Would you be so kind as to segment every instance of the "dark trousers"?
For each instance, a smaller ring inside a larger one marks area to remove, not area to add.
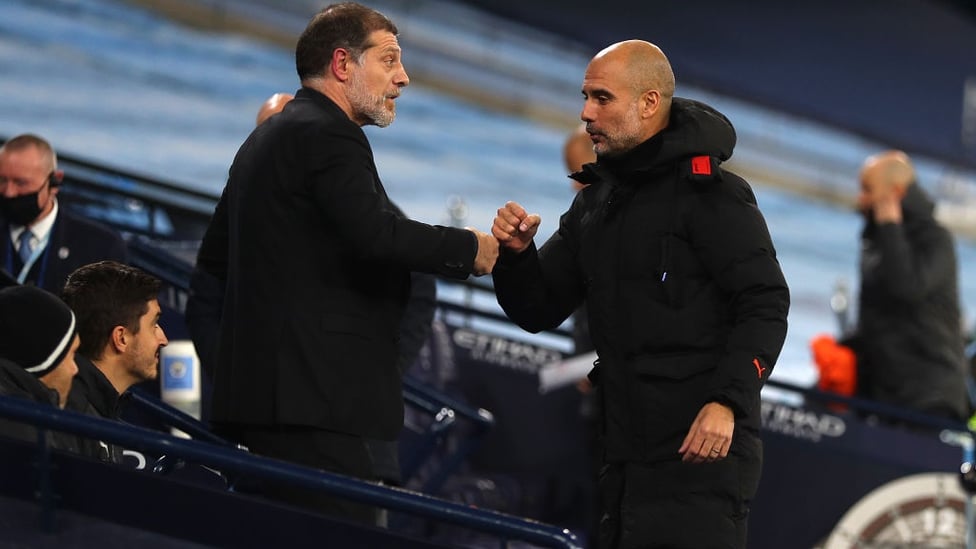
[[[696,464],[673,461],[654,463],[626,462],[605,465],[601,471],[599,483],[603,513],[600,525],[600,549],[742,549],[746,547],[747,524],[749,505],[758,487],[761,465],[761,444],[756,438],[734,446],[727,459],[711,463]]]
[[[369,481],[377,480],[367,441],[357,436],[301,426],[271,426],[229,425],[216,425],[214,431],[229,439],[244,444],[254,454],[281,460]],[[236,483],[236,489],[241,492],[255,494],[357,522],[373,525],[381,524],[380,509],[329,495],[320,490],[311,490],[297,486],[255,479],[243,478]]]

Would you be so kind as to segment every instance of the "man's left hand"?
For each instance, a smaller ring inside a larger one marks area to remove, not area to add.
[[[726,458],[728,454],[731,444],[734,427],[734,413],[728,406],[715,402],[710,402],[700,410],[678,452],[683,455],[682,461],[696,463],[711,462]]]
[[[888,189],[885,194],[878,199],[873,208],[874,214],[875,222],[879,224],[890,223],[901,224],[903,218],[902,211],[901,196],[893,189]]]

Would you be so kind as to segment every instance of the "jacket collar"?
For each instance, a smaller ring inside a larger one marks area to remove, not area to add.
[[[605,179],[608,171],[622,180],[628,175],[637,172],[655,172],[674,169],[676,162],[696,156],[711,156],[723,161],[731,157],[736,141],[735,129],[722,113],[703,103],[685,98],[675,97],[672,102],[668,127],[632,149],[616,157],[601,157],[593,164],[584,165],[580,172],[574,173],[570,177],[585,184],[593,184]]]
[[[98,367],[86,357],[76,353],[75,358],[78,370],[74,383],[84,387],[87,400],[101,417],[112,418],[118,418],[119,394],[111,383]]]
[[[59,400],[57,391],[44,385],[39,379],[25,370],[17,364],[9,360],[0,358],[0,394],[26,398],[33,401],[47,403],[57,407]]]
[[[316,90],[307,87],[303,87],[295,93],[295,99],[303,99],[311,101],[317,106],[328,110],[333,114],[347,120],[358,127],[348,116],[332,99]],[[288,105],[284,106],[287,110]]]

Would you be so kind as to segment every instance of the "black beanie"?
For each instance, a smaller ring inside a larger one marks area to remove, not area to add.
[[[57,368],[71,348],[76,331],[75,315],[69,307],[55,295],[33,286],[14,286],[0,290],[0,356],[19,365],[38,378]]]

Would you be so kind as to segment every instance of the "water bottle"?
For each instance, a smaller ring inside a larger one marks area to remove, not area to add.
[[[200,420],[201,410],[201,401],[200,362],[191,340],[178,340],[169,342],[167,346],[163,347],[160,354],[160,391],[161,399],[166,403],[195,418]],[[188,436],[181,431],[174,429],[173,434],[179,436]]]

